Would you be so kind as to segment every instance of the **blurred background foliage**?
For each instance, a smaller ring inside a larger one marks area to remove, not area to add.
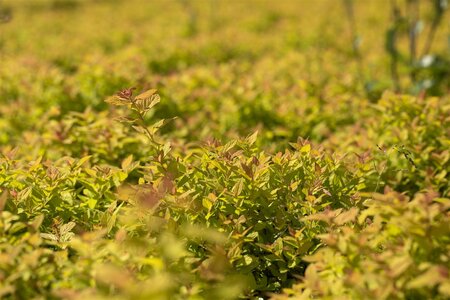
[[[226,299],[266,297],[309,299],[446,299],[450,296],[449,261],[450,99],[449,95],[450,45],[447,0],[300,1],[139,0],[0,0],[0,298],[15,299]],[[156,87],[162,101],[150,109],[136,107],[139,92]],[[130,87],[137,87],[129,98],[120,98]]]

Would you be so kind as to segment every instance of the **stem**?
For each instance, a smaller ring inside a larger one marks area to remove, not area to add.
[[[357,70],[361,85],[364,90],[365,79],[364,78],[362,57],[359,46],[358,41],[359,36],[357,30],[354,12],[353,0],[344,0],[344,5],[346,13],[352,40],[352,45],[353,55],[357,64]]]
[[[410,68],[411,66],[410,77],[412,82],[415,82],[416,79],[415,64],[417,56],[417,29],[419,14],[419,0],[411,0],[408,2],[407,8],[409,12],[408,15],[411,16],[409,27],[409,40],[410,62]]]
[[[438,23],[434,21],[433,22],[428,35],[426,41],[424,48],[422,52],[422,56],[423,56],[429,53],[431,48],[432,42],[434,38],[435,33],[437,28]]]
[[[429,53],[431,49],[432,43],[439,24],[441,23],[442,17],[444,13],[444,9],[441,7],[440,0],[436,0],[434,1],[435,9],[435,14],[426,40],[424,48],[422,52],[422,56],[423,56]]]
[[[157,144],[158,143],[154,140],[153,136],[145,124],[145,121],[143,113],[140,110],[137,106],[135,101],[133,98],[131,101],[132,105],[132,109],[136,111],[138,115],[139,124],[141,128],[143,128],[145,132],[147,137],[150,141],[150,142],[155,143]]]
[[[398,52],[396,43],[397,41],[397,35],[398,27],[400,23],[401,19],[400,12],[395,0],[391,0],[391,12],[393,19],[393,23],[392,27],[388,30],[386,40],[386,48],[390,55],[391,59],[390,68],[391,76],[393,83],[395,92],[399,92],[401,89],[399,80],[398,69]]]
[[[389,157],[388,157],[386,153],[383,152],[384,155],[386,159],[386,162],[381,171],[380,173],[378,169],[378,168],[375,163],[375,161],[372,161],[374,169],[375,169],[378,174],[378,177],[374,193],[377,193],[380,185],[382,176],[386,169]],[[382,150],[381,147],[380,150]]]
[[[188,36],[195,36],[198,32],[198,16],[197,12],[192,3],[188,0],[180,0],[180,2],[188,15],[188,17],[187,32]]]
[[[138,113],[139,119],[141,123],[141,127],[145,130],[146,134],[150,141],[156,143],[156,142],[153,137],[153,136],[145,124],[145,120],[144,117],[140,111],[138,111]]]

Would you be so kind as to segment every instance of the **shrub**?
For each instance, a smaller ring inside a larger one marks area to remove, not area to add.
[[[310,263],[301,282],[273,299],[286,299],[292,297],[305,299],[447,299],[450,295],[449,266],[449,244],[450,228],[449,217],[450,199],[440,198],[436,193],[418,194],[412,200],[401,194],[389,191],[383,195],[375,195],[373,199],[365,200],[363,209],[359,211],[355,208],[348,210],[332,210],[305,217],[312,222],[325,222],[328,227],[328,233],[320,236],[325,246],[306,259]]]

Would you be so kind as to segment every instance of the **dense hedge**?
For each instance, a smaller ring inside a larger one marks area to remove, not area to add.
[[[364,3],[348,1],[286,1],[279,3],[264,1],[218,2],[211,6],[195,1],[162,2],[124,1],[41,1],[0,1],[0,58],[0,299],[235,299],[239,298],[310,299],[446,299],[450,297],[450,213],[450,101],[447,84],[445,30],[435,29],[434,51],[411,62],[403,52],[408,16],[388,24],[384,0]],[[438,1],[421,6],[425,24],[438,24],[443,16]],[[342,17],[346,10],[356,17],[355,23]],[[390,54],[383,56],[383,41]],[[419,1],[405,1],[406,8]],[[399,45],[389,39],[395,33]],[[396,81],[389,74],[398,71]],[[393,25],[382,29],[380,23]]]

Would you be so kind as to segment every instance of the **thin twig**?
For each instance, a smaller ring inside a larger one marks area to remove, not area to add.
[[[410,65],[411,69],[410,74],[411,81],[414,83],[416,79],[415,65],[417,57],[417,45],[418,41],[417,28],[419,20],[419,0],[412,0],[407,2],[407,8],[409,12],[408,15],[411,16],[409,22],[409,41],[410,61]]]
[[[140,110],[136,105],[136,103],[134,99],[132,101],[132,108],[137,112],[141,127],[142,128],[143,128],[146,134],[146,135],[150,141],[150,142],[155,143],[157,143],[156,142],[153,137],[153,136],[145,124],[145,121],[144,116]]]
[[[398,93],[401,89],[400,82],[398,72],[398,52],[396,43],[397,41],[397,33],[399,24],[401,19],[400,12],[395,0],[391,0],[391,12],[393,19],[393,23],[392,27],[388,30],[386,39],[386,48],[389,53],[391,57],[390,69],[392,81],[393,81],[394,89]]]
[[[351,34],[353,55],[356,61],[357,65],[357,69],[358,75],[361,85],[364,91],[365,83],[363,68],[363,63],[362,56],[360,51],[359,42],[359,36],[357,30],[355,18],[353,0],[344,0],[344,5]]]
[[[426,40],[425,45],[422,52],[422,56],[424,56],[430,52],[431,48],[434,38],[435,35],[439,25],[445,12],[443,7],[439,0],[435,0],[434,2],[435,8],[435,14]]]

